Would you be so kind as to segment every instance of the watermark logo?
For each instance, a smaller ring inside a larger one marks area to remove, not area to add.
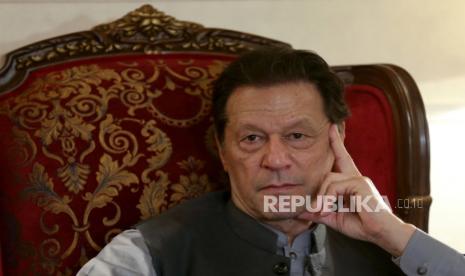
[[[290,195],[264,195],[264,213],[284,213],[295,212],[304,208],[309,212],[340,212],[344,213],[353,212],[359,212],[363,211],[368,212],[379,212],[382,210],[387,208],[392,209],[387,196],[381,196],[382,200],[380,200],[374,195],[362,196],[358,195],[344,196],[319,195],[314,198],[312,196]],[[417,202],[414,206],[406,200],[398,199],[395,208],[422,208],[423,206],[422,202]]]
[[[420,209],[424,207],[423,199],[421,198],[412,200],[411,198],[407,198],[403,199],[404,198],[398,198],[396,202],[396,208],[401,209],[407,209],[418,208]]]
[[[264,195],[264,212],[284,213],[295,212],[303,207],[306,211],[311,212],[359,212],[363,211],[370,212],[379,212],[387,207],[390,207],[387,197],[383,196],[383,201],[377,200],[372,196],[360,196],[354,195],[347,197],[342,196],[320,195],[313,199],[311,196],[289,195]],[[372,199],[375,204],[369,204]]]

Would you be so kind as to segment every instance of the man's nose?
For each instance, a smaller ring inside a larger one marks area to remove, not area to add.
[[[270,137],[266,146],[265,151],[262,162],[262,167],[271,170],[281,170],[290,168],[291,164],[291,161],[288,148],[283,141],[281,137]]]

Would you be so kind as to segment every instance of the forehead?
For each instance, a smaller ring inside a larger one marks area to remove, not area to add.
[[[300,121],[304,121],[311,125],[315,126],[321,123],[326,117],[324,110],[323,100],[315,85],[305,82],[297,82],[295,83],[288,83],[264,87],[260,87],[246,86],[237,88],[232,94],[227,102],[226,111],[228,119],[228,124],[235,125],[256,124],[273,127],[284,126]]]

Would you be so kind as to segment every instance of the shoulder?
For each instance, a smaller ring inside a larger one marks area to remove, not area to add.
[[[134,229],[130,229],[123,232],[116,236],[100,251],[98,255],[86,263],[77,274],[78,276],[93,275],[156,275],[153,269],[151,257],[148,249],[140,232]]]
[[[228,192],[222,191],[217,192],[212,192],[197,198],[186,201],[172,208],[157,216],[151,218],[136,225],[135,227],[141,231],[144,236],[144,233],[149,233],[153,234],[157,233],[162,236],[168,233],[173,234],[188,228],[189,229],[201,227],[206,224],[203,223],[219,217],[223,213],[230,196]]]

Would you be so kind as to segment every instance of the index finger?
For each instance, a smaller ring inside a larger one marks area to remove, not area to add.
[[[337,124],[333,124],[330,129],[329,133],[330,143],[335,159],[334,164],[337,172],[354,174],[355,175],[361,175],[354,163],[353,160],[345,147],[340,133],[338,129]]]

